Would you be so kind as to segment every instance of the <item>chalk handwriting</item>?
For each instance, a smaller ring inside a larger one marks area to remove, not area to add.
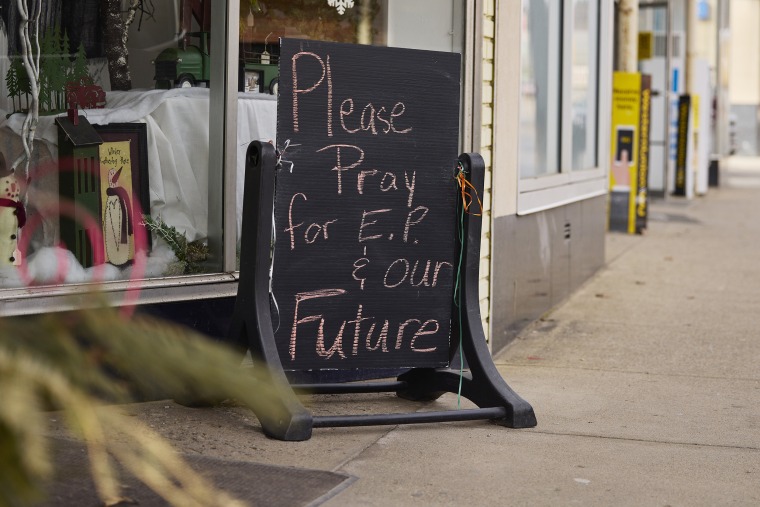
[[[332,219],[318,223],[312,223],[304,230],[304,241],[308,244],[313,244],[321,235],[325,241],[329,239],[328,225],[338,222],[338,219]],[[305,222],[293,223],[293,209],[297,196],[305,201],[309,200],[304,193],[298,192],[292,196],[288,210],[288,226],[283,230],[289,233],[290,239],[290,249],[295,250],[295,235],[296,229],[304,225]]]
[[[384,134],[388,134],[392,132],[400,134],[405,134],[412,131],[412,127],[402,128],[400,131],[395,124],[395,120],[403,115],[406,109],[405,103],[401,102],[395,103],[389,115],[385,106],[382,106],[378,109],[370,102],[365,105],[359,118],[358,123],[354,123],[355,128],[351,128],[346,123],[346,118],[354,114],[354,102],[353,98],[346,98],[341,103],[339,110],[341,128],[346,132],[350,134],[354,134],[360,131],[367,131],[375,135],[379,133]],[[378,129],[378,123],[382,124]]]
[[[364,161],[364,151],[360,148],[354,145],[338,144],[332,144],[334,145],[329,145],[317,150],[318,153],[330,149],[336,149],[336,165],[331,169],[337,173],[337,192],[340,196],[342,192],[342,173],[358,166]],[[358,152],[358,160],[347,166],[343,166],[341,160],[341,148],[346,149],[352,149]]]
[[[367,216],[390,212],[392,209],[380,209],[378,210],[368,211],[364,210],[362,214],[361,223],[359,229],[359,234],[358,239],[359,243],[380,238],[382,237],[382,234],[375,234],[367,236],[363,235],[363,230],[368,227],[377,223],[377,220],[366,220]]]
[[[453,269],[453,265],[445,261],[436,261],[431,279],[430,274],[430,269],[432,264],[432,260],[426,260],[424,269],[418,275],[418,270],[420,267],[420,261],[416,260],[413,265],[406,258],[400,258],[393,261],[386,270],[383,281],[383,286],[387,288],[395,288],[400,286],[408,280],[409,284],[414,287],[437,287],[441,268],[446,267]],[[415,282],[416,276],[421,277]]]
[[[350,355],[355,356],[360,355],[361,345],[369,352],[380,350],[388,352],[387,340],[390,327],[389,319],[382,319],[382,326],[375,342],[373,344],[373,336],[380,319],[373,316],[365,316],[363,304],[359,303],[354,317],[342,320],[332,343],[328,349],[325,340],[325,315],[321,313],[310,314],[302,309],[302,304],[309,301],[342,296],[348,293],[342,289],[323,289],[321,290],[297,293],[295,297],[295,306],[289,346],[290,360],[295,360],[297,356],[299,329],[309,324],[316,324],[317,328],[315,348],[318,357],[329,359],[337,354],[338,358],[345,359]],[[398,350],[405,346],[414,352],[423,353],[437,351],[437,346],[422,348],[416,347],[416,341],[422,337],[435,335],[441,330],[438,320],[410,318],[398,323],[394,348]],[[344,336],[347,326],[352,324],[354,329],[353,338],[350,344],[350,352],[344,351]],[[362,334],[366,328],[367,332],[362,342]],[[411,335],[406,345],[404,339]],[[364,323],[369,325],[368,330]],[[314,336],[310,333],[306,336]]]
[[[326,115],[326,129],[328,137],[333,137],[333,83],[331,59],[329,53],[324,59],[318,54],[307,51],[302,51],[295,54],[291,59],[292,81],[293,90],[292,95],[292,106],[293,132],[298,133],[300,129],[299,115],[300,111],[301,99],[305,99],[305,95],[312,93],[326,83],[325,105]],[[367,132],[373,135],[384,134],[407,134],[413,131],[413,127],[408,125],[398,125],[398,122],[404,123],[402,118],[407,110],[404,102],[396,101],[390,110],[383,105],[378,108],[370,101],[361,108],[361,115],[357,118],[353,118],[353,128],[347,124],[347,119],[353,115],[357,109],[353,98],[347,97],[341,101],[338,112],[340,126],[344,132],[351,134],[362,132]],[[299,64],[302,65],[310,59],[319,64],[321,70],[318,80],[305,84],[299,83]]]
[[[416,208],[408,213],[404,229],[403,240],[405,243],[408,242],[409,234],[411,227],[418,224],[426,217],[429,210],[426,206],[417,206]]]
[[[326,67],[320,56],[311,52],[301,52],[294,55],[292,59],[293,102],[293,128],[294,132],[299,132],[299,95],[311,92],[320,86],[325,79],[326,71]],[[307,88],[299,88],[298,71],[298,60],[306,55],[316,60],[321,65],[322,71],[320,78],[314,84]],[[332,137],[331,125],[331,121],[328,121],[328,135]],[[331,86],[330,86],[327,93],[331,95]],[[331,96],[328,99],[328,104],[331,104]],[[328,107],[328,118],[330,118],[330,112]],[[329,55],[328,60],[329,63]]]
[[[416,171],[412,171],[411,181],[408,174],[405,170],[404,175],[405,181],[405,185],[409,193],[409,195],[407,203],[407,207],[411,208],[413,200],[415,188],[416,178]]]
[[[366,277],[362,277],[358,276],[359,272],[368,265],[370,261],[367,257],[361,257],[355,261],[353,265],[354,269],[352,275],[354,279],[360,283],[360,289],[364,291],[365,280],[366,282]]]
[[[299,319],[299,305],[304,301],[320,298],[333,297],[342,295],[347,292],[342,289],[324,289],[315,291],[298,293],[295,297],[295,308],[289,348],[291,360],[295,360],[296,356],[297,330],[299,325],[311,322],[319,321],[317,344],[317,351],[320,356],[328,358],[332,356],[337,349],[340,356],[344,357],[340,344],[345,323],[341,328],[333,346],[329,351],[325,351],[324,346],[324,319],[322,315],[311,315]]]

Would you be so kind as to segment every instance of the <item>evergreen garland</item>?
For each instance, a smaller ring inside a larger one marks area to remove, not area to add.
[[[202,263],[207,260],[209,251],[207,245],[201,241],[197,240],[188,242],[186,236],[178,231],[175,227],[167,224],[159,218],[155,219],[149,215],[143,215],[143,224],[148,230],[166,243],[172,250],[183,268],[183,274],[196,274],[202,272]]]

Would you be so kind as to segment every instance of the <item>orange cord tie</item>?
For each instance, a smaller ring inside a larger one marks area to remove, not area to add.
[[[483,206],[480,198],[475,187],[465,178],[465,173],[462,169],[460,163],[460,170],[455,178],[456,178],[461,190],[462,204],[464,211],[469,214],[476,216],[482,216]],[[473,193],[477,201],[480,208],[480,213],[473,213],[469,211],[469,209],[473,202]],[[468,189],[468,188],[472,190],[472,194]]]

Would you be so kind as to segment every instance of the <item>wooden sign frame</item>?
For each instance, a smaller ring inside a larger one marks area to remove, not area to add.
[[[282,390],[273,413],[280,414],[275,418],[267,413],[256,413],[266,434],[273,438],[291,441],[310,439],[313,428],[326,427],[382,425],[473,420],[490,420],[500,425],[516,428],[534,427],[537,423],[533,408],[507,385],[494,365],[487,346],[481,322],[478,292],[480,254],[481,216],[466,213],[463,223],[464,245],[460,245],[462,273],[458,301],[452,304],[452,335],[449,358],[460,349],[470,370],[465,372],[449,368],[412,368],[391,382],[293,385]],[[253,359],[266,368],[254,368],[258,381],[290,386],[275,343],[270,304],[269,281],[273,225],[272,214],[274,204],[277,158],[273,145],[253,141],[249,147],[246,156],[246,173],[244,193],[240,277],[230,335],[231,342],[250,348]],[[461,385],[461,395],[475,403],[479,408],[444,411],[365,415],[313,416],[297,398],[296,392],[323,393],[396,392],[399,397],[419,401],[435,400],[446,392],[458,393]],[[462,154],[458,160],[468,180],[480,196],[483,192],[485,168],[483,160],[478,154]],[[462,203],[458,201],[457,212],[461,213]]]

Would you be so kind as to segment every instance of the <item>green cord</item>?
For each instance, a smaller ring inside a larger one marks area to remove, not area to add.
[[[458,393],[457,400],[457,408],[461,410],[461,395],[463,380],[464,360],[463,356],[462,337],[463,330],[462,323],[462,313],[461,277],[462,263],[464,248],[464,220],[465,210],[462,204],[460,218],[458,234],[460,243],[460,251],[456,277],[454,293],[454,302],[458,309],[459,343],[460,364]],[[459,174],[465,173],[461,164],[459,163]]]

